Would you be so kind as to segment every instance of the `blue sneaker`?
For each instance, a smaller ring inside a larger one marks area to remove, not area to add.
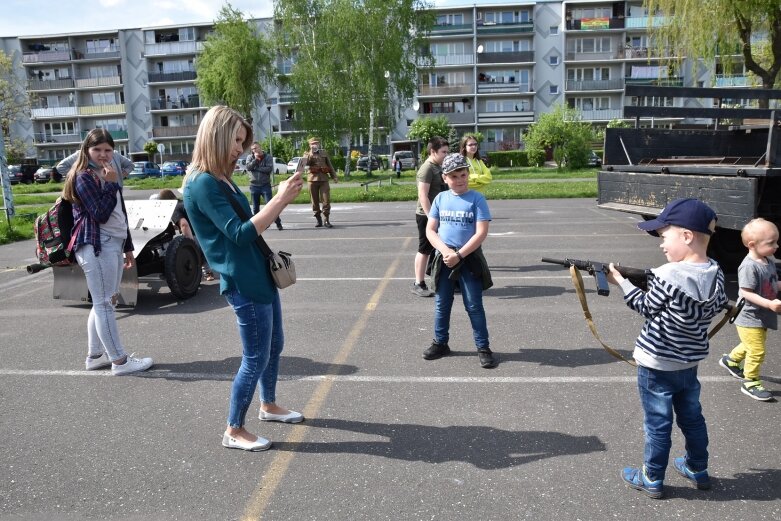
[[[661,480],[652,481],[647,478],[644,468],[638,468],[628,467],[623,469],[622,474],[622,478],[628,486],[634,489],[639,490],[654,499],[659,499],[663,497],[663,481]]]
[[[679,474],[690,481],[700,490],[707,490],[711,488],[711,484],[707,469],[701,471],[695,472],[689,469],[689,468],[686,464],[684,457],[678,457],[674,459],[674,468]]]

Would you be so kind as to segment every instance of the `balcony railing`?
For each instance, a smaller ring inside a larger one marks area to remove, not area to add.
[[[534,62],[534,51],[521,51],[519,52],[486,52],[478,54],[478,64],[503,63]]]
[[[754,87],[761,86],[761,82],[757,77],[742,76],[738,76],[716,75],[715,80],[715,87]]]
[[[625,84],[630,85],[642,85],[663,86],[678,87],[683,86],[683,77],[654,78],[639,78],[627,77],[625,80]]]
[[[620,90],[624,88],[624,81],[621,77],[616,79],[602,80],[567,80],[565,89],[568,91],[581,91],[604,90]]]
[[[604,61],[616,59],[621,59],[624,54],[620,51],[590,52],[582,52],[570,50],[567,50],[565,56],[565,61]]]
[[[45,108],[39,107],[33,107],[31,110],[31,118],[60,117],[77,116],[77,109],[74,107],[49,107]]]
[[[23,63],[38,63],[45,62],[68,61],[75,58],[77,52],[70,50],[50,50],[23,54]]]
[[[473,94],[473,86],[470,84],[459,84],[457,85],[451,85],[437,86],[423,85],[419,86],[419,96],[440,95],[448,95]]]
[[[196,79],[196,71],[183,71],[179,72],[148,73],[148,82],[164,82],[187,81],[192,81]]]
[[[595,30],[618,29],[623,29],[625,26],[625,18],[621,17],[602,17],[598,18],[586,18],[575,20],[567,20],[566,27],[567,30],[581,30],[586,31]]]
[[[64,79],[52,80],[29,80],[28,85],[30,91],[39,90],[68,89],[74,87],[74,81],[70,78],[62,78]]]
[[[190,95],[185,98],[157,99],[151,100],[151,110],[166,110],[196,108],[200,106],[200,100],[198,95]]]
[[[280,130],[283,132],[291,132],[296,130],[296,126],[294,120],[285,120],[283,119],[280,123]]]
[[[438,25],[434,26],[430,29],[429,36],[451,35],[468,34],[472,34],[473,27],[471,23],[468,24],[460,24],[442,25]]]
[[[203,49],[204,43],[199,41],[181,41],[179,42],[166,42],[151,44],[146,44],[145,49],[145,55],[148,56],[179,54],[195,54],[200,53]]]
[[[76,59],[92,60],[95,59],[117,59],[121,57],[120,50],[118,45],[113,45],[100,50],[94,49],[85,49],[87,48],[77,49]]]
[[[47,144],[70,143],[76,143],[81,142],[83,138],[78,133],[68,134],[34,133],[34,144]]]
[[[124,139],[128,139],[128,132],[125,130],[109,130],[109,134],[111,135],[113,139],[118,140]],[[81,131],[81,140],[85,139],[89,132],[90,131]]]
[[[453,113],[429,113],[419,114],[419,117],[424,118],[430,118],[443,116],[447,118],[449,123],[454,124],[467,124],[474,123],[475,111],[467,111],[469,112]]]
[[[531,85],[527,83],[507,82],[496,83],[492,82],[482,82],[478,84],[478,93],[484,94],[485,93],[518,93],[525,94],[532,93],[533,89]]]
[[[528,22],[508,23],[482,23],[478,22],[477,31],[478,35],[484,36],[487,35],[494,35],[530,33],[534,32],[534,24],[532,20]]]
[[[77,78],[74,85],[79,88],[85,87],[94,87],[117,86],[121,85],[122,81],[120,76],[107,76],[103,77],[93,77]]]
[[[102,114],[125,113],[126,111],[124,102],[119,104],[106,104],[90,105],[78,107],[78,111],[79,115],[93,115]]]
[[[298,95],[290,91],[279,91],[279,103],[292,103],[298,100]]]
[[[198,129],[198,125],[190,125],[188,126],[180,126],[158,127],[153,127],[153,137],[157,137],[161,138],[168,137],[196,136]]]
[[[474,54],[453,54],[451,55],[437,55],[433,56],[433,60],[434,66],[457,65],[470,65],[474,64]]]
[[[478,124],[506,124],[529,123],[534,122],[534,111],[529,107],[524,107],[524,110],[501,112],[481,112],[478,117]]]
[[[649,20],[650,18],[651,27],[661,27],[669,24],[669,17],[655,16],[651,17],[645,16],[639,17],[625,17],[625,27],[628,29],[647,29],[649,26]]]
[[[622,118],[622,109],[598,109],[596,110],[580,110],[581,116],[584,121],[608,121]]]
[[[660,51],[656,49],[643,47],[637,48],[628,47],[619,51],[619,55],[617,57],[620,59],[646,59],[650,58],[654,59],[671,56],[672,50],[664,50]]]

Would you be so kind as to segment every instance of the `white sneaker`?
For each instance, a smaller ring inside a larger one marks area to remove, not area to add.
[[[153,365],[153,360],[150,358],[135,358],[133,353],[127,357],[126,363],[119,365],[112,363],[112,375],[124,375],[147,370]]]
[[[99,358],[92,358],[88,356],[85,361],[85,366],[86,370],[95,370],[110,366],[113,364],[104,351]]]

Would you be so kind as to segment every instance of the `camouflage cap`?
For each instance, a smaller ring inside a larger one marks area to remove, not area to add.
[[[443,174],[448,174],[453,172],[457,170],[469,168],[465,158],[459,153],[452,153],[447,155],[443,161],[442,166]]]

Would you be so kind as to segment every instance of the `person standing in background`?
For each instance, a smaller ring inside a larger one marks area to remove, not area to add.
[[[490,170],[485,164],[480,157],[479,144],[477,140],[473,135],[467,134],[460,141],[459,151],[466,159],[469,166],[469,189],[484,193],[485,187],[492,182],[492,176]]]
[[[303,172],[305,167],[309,167],[308,182],[313,213],[317,223],[314,227],[323,227],[332,228],[330,221],[330,193],[329,176],[336,184],[339,180],[326,152],[320,149],[320,138],[313,137],[308,142],[311,150],[305,154],[299,162],[295,172]]]
[[[272,199],[271,175],[273,170],[273,158],[264,152],[257,143],[253,143],[250,155],[247,159],[247,164],[246,168],[249,173],[250,179],[250,193],[252,198],[253,214],[258,214],[260,206],[260,197],[263,196],[265,205]],[[279,216],[275,222],[278,230],[283,230],[281,219]]]

